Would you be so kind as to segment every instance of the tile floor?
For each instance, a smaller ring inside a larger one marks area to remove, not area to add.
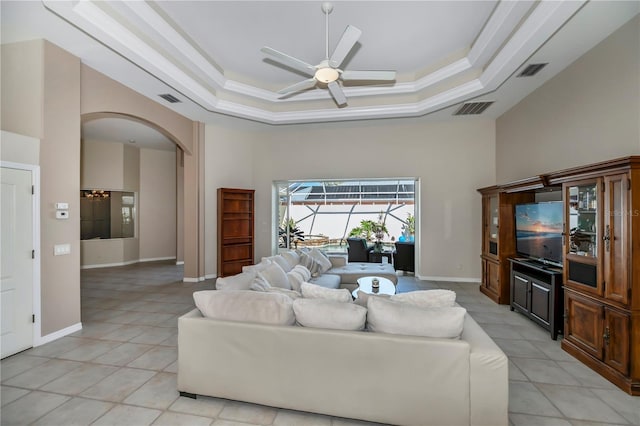
[[[1,424],[74,425],[202,425],[225,426],[260,425],[323,425],[330,426],[365,425],[369,423],[292,411],[202,396],[195,400],[179,397],[176,390],[177,317],[193,308],[192,291],[214,288],[212,280],[197,284],[181,282],[182,268],[162,262],[82,271],[82,331],[1,361]],[[640,425],[640,398],[627,395],[561,350],[559,341],[552,341],[547,332],[505,306],[498,306],[479,293],[477,284],[430,282],[402,276],[397,287],[400,292],[433,288],[447,288],[456,291],[458,300],[506,353],[510,360],[509,420],[512,425]]]

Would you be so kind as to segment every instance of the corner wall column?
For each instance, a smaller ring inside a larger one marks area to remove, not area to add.
[[[184,282],[195,282],[204,280],[204,158],[204,123],[193,122],[193,149],[191,154],[184,152],[184,204],[185,208],[183,213],[184,221]]]

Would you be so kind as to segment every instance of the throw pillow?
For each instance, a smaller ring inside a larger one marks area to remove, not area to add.
[[[286,274],[289,281],[290,286],[292,290],[299,292],[301,291],[301,284],[306,280],[300,271],[294,269]]]
[[[304,281],[308,281],[311,277],[311,272],[304,266],[300,264],[294,267],[292,271],[296,271],[302,275]]]
[[[270,286],[274,287],[278,287],[287,289],[291,289],[287,276],[284,270],[278,264],[274,262],[261,271],[257,273],[257,276],[263,278],[268,282]]]
[[[242,272],[242,273],[231,276],[217,278],[215,282],[215,286],[217,290],[248,290],[253,281],[255,277],[255,273],[246,272]]]
[[[265,278],[260,275],[259,275],[257,276],[256,276],[249,288],[250,290],[259,291],[268,291],[268,289],[272,288],[268,281]]]
[[[390,295],[386,294],[372,294],[359,290],[357,294],[357,298],[354,301],[354,303],[364,307],[366,308],[368,306],[368,302],[369,298],[374,298],[379,297],[387,299],[391,298],[390,297]]]
[[[433,290],[414,291],[410,292],[392,295],[391,300],[404,303],[423,308],[438,307],[451,307],[455,306],[456,294],[454,291],[441,289],[435,289]]]
[[[369,298],[368,303],[367,328],[371,331],[384,333],[441,338],[448,338],[459,339],[462,332],[466,309],[459,307],[420,308],[384,299],[379,298]]]
[[[243,266],[242,268],[242,272],[252,273],[255,275],[254,276],[259,272],[264,269],[271,264],[271,261],[267,260],[268,259],[263,258],[261,262],[259,264]]]
[[[325,254],[316,248],[314,248],[310,251],[309,255],[315,260],[318,265],[318,273],[322,274],[328,271],[332,266],[331,262]]]
[[[343,330],[363,330],[365,325],[367,313],[367,309],[360,306],[330,300],[316,299],[298,299],[293,302],[293,308],[296,318],[296,322],[305,327],[321,328]]]
[[[282,256],[286,259],[288,263],[294,267],[299,264],[300,258],[299,254],[294,250],[289,250],[281,253]]]
[[[274,255],[276,256],[272,256],[264,258],[262,258],[270,261],[273,263],[277,263],[285,272],[285,273],[290,271],[293,267],[295,265],[291,265],[282,255]]]
[[[306,282],[301,283],[301,291],[303,298],[318,299],[325,299],[340,302],[352,302],[351,293],[346,289],[332,289]]]
[[[314,258],[310,256],[310,254],[303,252],[300,257],[300,264],[304,266],[310,271],[312,277],[318,275],[319,265],[315,260]]]
[[[194,301],[203,316],[213,319],[257,323],[275,325],[293,325],[295,321],[291,298],[283,294],[251,291],[246,290],[224,291],[206,290],[193,293]]]

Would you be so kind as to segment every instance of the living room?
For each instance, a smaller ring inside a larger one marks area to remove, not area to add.
[[[256,189],[256,259],[270,255],[273,244],[272,225],[272,181],[317,178],[418,177],[421,183],[420,256],[416,261],[417,279],[477,283],[480,277],[481,205],[477,188],[567,168],[640,153],[638,86],[638,20],[637,16],[588,52],[506,112],[496,118],[457,118],[444,121],[423,117],[276,126],[220,115],[202,125],[201,177],[194,177],[201,195],[195,235],[200,235],[196,242],[185,246],[184,262],[196,262],[194,267],[185,264],[185,277],[195,281],[216,276],[216,189],[221,186]],[[58,333],[81,322],[79,242],[79,227],[72,216],[68,223],[42,221],[42,336]],[[74,130],[55,136],[48,132],[49,121],[44,130],[33,133],[7,119],[5,88],[12,83],[5,80],[6,49],[3,45],[3,130],[42,139],[41,149],[55,149],[68,158],[56,165],[42,152],[35,164],[40,164],[42,181],[57,182],[41,199],[42,213],[47,219],[53,203],[77,198],[79,190],[79,145],[62,140],[79,139],[80,108],[70,111],[75,117]],[[48,71],[60,65],[55,45],[22,50]],[[67,259],[49,257],[50,248],[66,235],[72,235],[72,256]],[[26,155],[18,149],[10,159],[3,140],[3,161],[18,161]],[[79,82],[74,81],[76,99],[80,98]],[[199,205],[192,197],[190,206]],[[55,141],[54,148],[44,146]]]

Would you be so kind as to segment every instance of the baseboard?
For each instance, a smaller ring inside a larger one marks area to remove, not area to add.
[[[195,283],[205,281],[206,278],[204,277],[197,277],[193,278],[185,277],[183,278],[183,282],[191,282]]]
[[[174,256],[171,256],[169,257],[148,258],[140,259],[138,260],[140,263],[147,262],[163,261],[170,260],[174,260],[177,258]]]
[[[419,280],[432,281],[452,282],[475,283],[480,283],[482,279],[478,278],[455,277],[448,277],[428,276],[416,276]]]
[[[125,266],[137,263],[139,263],[139,260],[134,260],[132,261],[121,262],[111,263],[99,264],[87,265],[83,265],[82,264],[81,269],[89,269],[104,268],[108,267]]]
[[[217,278],[217,274],[206,274],[205,277],[205,279],[213,279]]]
[[[131,264],[150,262],[171,260],[175,260],[177,257],[160,257],[158,258],[150,258],[138,259],[124,262],[108,263],[104,264],[82,265],[80,269],[90,269],[121,266],[133,265]],[[181,263],[184,264],[184,262]]]
[[[176,261],[176,265],[184,265],[184,261]]]
[[[82,323],[80,322],[73,325],[41,337],[35,339],[34,343],[34,347],[42,345],[58,339],[66,336],[75,332],[82,330]]]

